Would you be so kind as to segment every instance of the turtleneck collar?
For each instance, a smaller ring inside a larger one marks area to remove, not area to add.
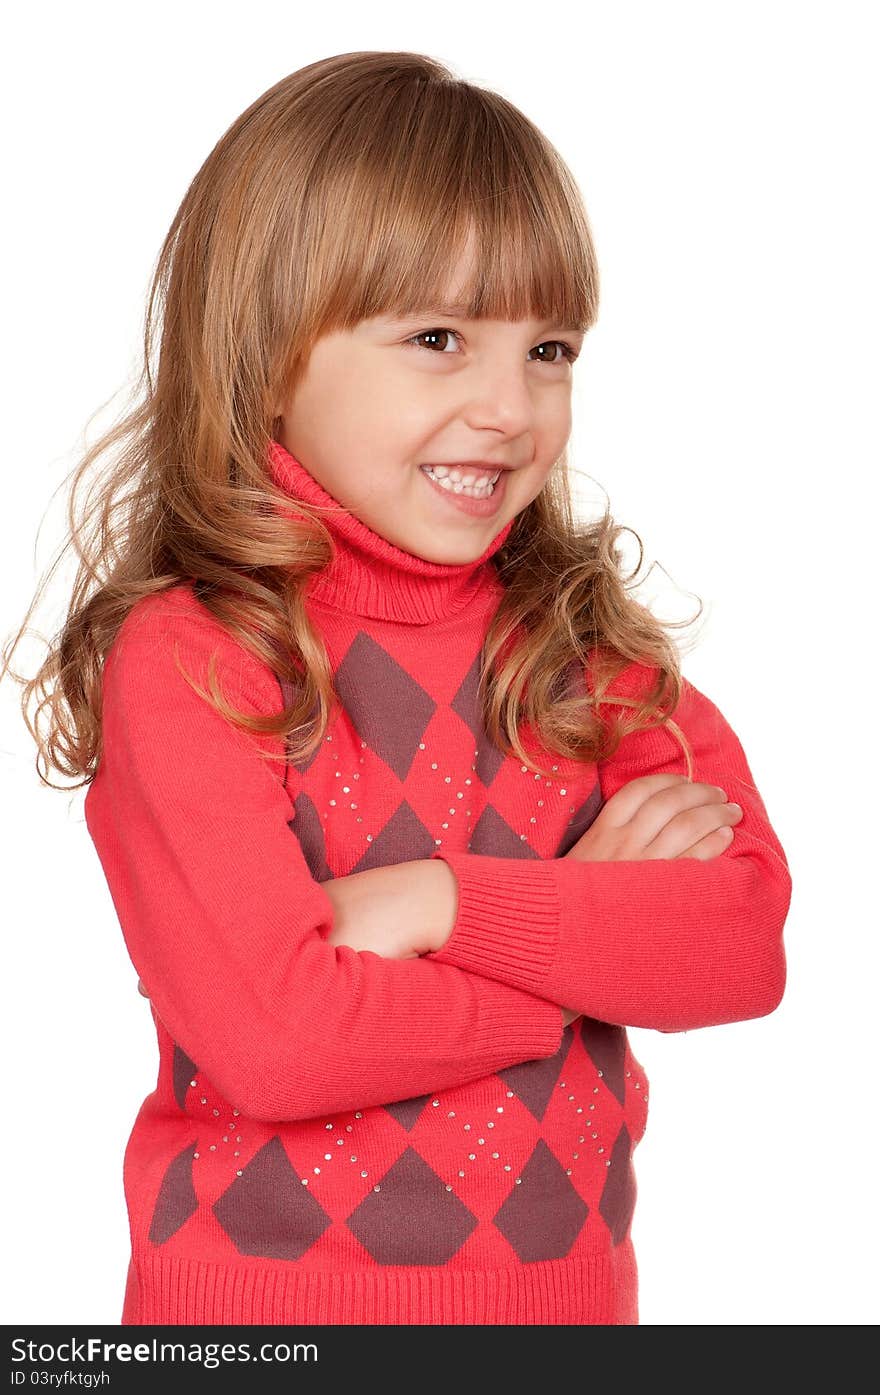
[[[392,544],[338,503],[282,444],[272,440],[268,452],[270,472],[274,483],[292,498],[336,511],[319,514],[332,537],[335,555],[325,569],[310,580],[308,595],[319,602],[361,616],[423,625],[448,618],[467,606],[497,574],[488,562],[509,535],[514,519],[504,525],[478,559],[461,564],[432,563]]]

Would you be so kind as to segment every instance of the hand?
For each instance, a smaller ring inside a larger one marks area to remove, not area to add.
[[[323,887],[334,905],[334,922],[325,942],[361,951],[368,950],[386,958],[414,958],[440,947],[451,931],[457,908],[457,882],[453,872],[442,860],[420,859],[376,868],[323,882]]]
[[[725,802],[726,793],[715,786],[691,781],[679,774],[659,774],[636,778],[623,786],[609,799],[591,825],[565,856],[590,861],[673,859],[685,856],[707,861],[721,854],[730,844],[733,834],[732,826],[742,818],[742,810]],[[563,1007],[564,1022],[566,1026],[579,1014]]]
[[[683,856],[708,861],[724,852],[732,842],[734,824],[742,818],[742,809],[726,802],[726,792],[713,785],[690,781],[683,775],[666,773],[636,778],[622,787],[606,803],[593,823],[565,856],[594,861],[673,859]]]

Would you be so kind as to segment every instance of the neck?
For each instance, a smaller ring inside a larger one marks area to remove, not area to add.
[[[330,511],[319,515],[332,537],[334,555],[326,568],[310,580],[308,595],[317,602],[361,616],[423,625],[445,619],[466,608],[498,575],[489,560],[509,535],[514,520],[504,525],[477,559],[465,563],[449,564],[427,561],[392,544],[338,503],[285,447],[273,439],[269,446],[268,459],[273,482],[293,499]]]

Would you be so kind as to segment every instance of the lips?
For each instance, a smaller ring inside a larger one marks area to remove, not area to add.
[[[506,492],[506,471],[496,466],[492,473],[498,475],[497,482],[488,493],[474,494],[469,491],[450,487],[449,472],[457,467],[445,466],[444,483],[433,474],[433,467],[421,466],[420,471],[431,490],[442,498],[445,502],[458,510],[476,517],[487,518],[496,514],[501,506]]]

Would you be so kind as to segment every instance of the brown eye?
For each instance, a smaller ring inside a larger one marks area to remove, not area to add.
[[[553,346],[562,351],[551,359],[545,358],[537,361],[552,363],[558,363],[563,361],[563,359],[573,363],[577,359],[578,355],[572,347],[563,341],[545,341],[545,343],[539,345],[531,352],[536,352]]]
[[[412,336],[406,342],[417,347],[425,347],[436,348],[436,344],[424,346],[417,341],[426,340],[437,340],[451,335],[458,339],[456,332],[449,329],[438,328],[420,332]]]

